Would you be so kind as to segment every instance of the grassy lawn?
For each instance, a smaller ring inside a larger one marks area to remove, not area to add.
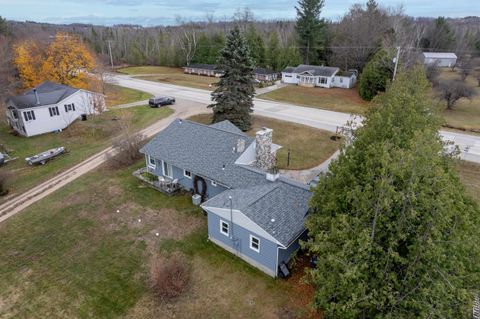
[[[315,88],[303,87],[295,85],[289,85],[284,87],[259,96],[257,97],[271,100],[290,103],[294,104],[340,112],[360,114],[365,113],[368,109],[369,104],[361,99],[358,93],[358,89],[356,87],[351,89],[331,88],[332,89],[320,88]]]
[[[273,142],[283,147],[277,152],[277,164],[280,169],[285,169],[300,170],[314,167],[320,164],[330,157],[340,146],[340,142],[331,140],[332,133],[318,129],[312,128],[304,125],[257,116],[253,116],[253,122],[252,129],[246,132],[249,136],[255,136],[255,133],[263,127],[267,127],[273,129]],[[211,114],[201,114],[188,118],[190,120],[206,124],[211,124]],[[287,157],[289,148],[291,150],[290,161],[290,166],[287,167]]]
[[[182,195],[170,197],[143,186],[131,174],[134,168],[118,171],[112,171],[103,167],[80,178],[0,225],[0,318],[253,318],[277,318],[280,314],[289,313],[302,316],[308,310],[303,298],[310,301],[311,295],[306,296],[301,284],[295,281],[275,280],[258,271],[239,259],[208,241],[206,219],[198,207],[192,205],[190,196]],[[174,251],[184,252],[191,264],[192,280],[189,291],[174,301],[160,303],[148,288],[148,268],[152,256],[165,256]]]
[[[196,75],[184,74],[182,68],[154,66],[143,66],[139,67],[130,67],[119,69],[118,72],[133,75],[137,78],[151,81],[160,82],[196,88],[208,90],[212,90],[212,84],[218,81],[218,79],[214,77],[209,77]]]
[[[453,110],[446,110],[446,102],[440,101],[436,98],[435,93],[432,93],[435,102],[442,115],[443,115],[447,125],[451,127],[463,130],[473,130],[480,133],[480,87],[478,87],[478,83],[472,74],[465,79],[467,84],[475,89],[476,93],[472,100],[466,99],[462,99],[457,102]],[[457,70],[452,72],[450,69],[446,69],[439,75],[439,80],[451,80],[460,79],[460,75]]]
[[[141,91],[124,87],[119,86],[110,84],[106,84],[106,101],[107,107],[110,107],[123,104],[149,99],[152,95],[148,93]]]
[[[42,182],[89,157],[105,148],[111,143],[111,139],[118,134],[119,128],[123,121],[131,120],[133,126],[139,129],[145,127],[154,122],[170,115],[173,111],[168,108],[149,108],[145,106],[139,106],[126,109],[111,110],[95,117],[91,117],[86,121],[77,121],[67,129],[60,133],[51,133],[27,138],[12,135],[10,129],[5,125],[0,125],[0,141],[7,149],[12,151],[10,155],[19,158],[3,166],[0,170],[7,170],[14,174],[9,194],[14,195]],[[64,146],[69,154],[62,155],[44,165],[32,166],[27,165],[24,158],[58,146]],[[0,202],[9,197],[9,196],[0,197]],[[118,117],[120,120],[111,120]]]

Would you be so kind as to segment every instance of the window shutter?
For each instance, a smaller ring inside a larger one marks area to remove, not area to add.
[[[23,113],[25,121],[28,121],[27,112],[25,112]]]
[[[33,120],[36,120],[34,111],[32,110],[31,112]]]
[[[68,109],[66,104],[65,106],[64,104],[65,112],[68,112]]]
[[[74,103],[71,104],[72,106],[73,111],[75,111],[75,107]]]

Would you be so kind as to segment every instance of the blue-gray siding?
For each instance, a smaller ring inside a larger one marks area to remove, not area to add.
[[[230,232],[233,232],[234,239],[238,240],[236,245],[233,244],[233,240],[229,237],[220,232],[220,220],[223,220],[230,225],[230,221],[222,219],[221,217],[208,211],[208,233],[210,238],[213,238],[232,248],[237,252],[242,254],[250,258],[256,262],[271,270],[274,274],[277,269],[277,250],[278,244],[272,242],[238,225],[230,226]],[[260,241],[260,251],[257,252],[250,248],[250,234],[261,240]]]
[[[301,236],[293,242],[290,246],[285,249],[279,249],[278,263],[280,264],[283,262],[287,263],[290,259],[291,258],[293,253],[299,249],[300,249],[300,245],[299,240],[305,240],[307,237],[307,231],[305,230]]]
[[[184,169],[172,165],[172,179],[178,179],[179,185],[180,183],[185,190],[193,190],[194,186],[193,185],[194,172],[192,172],[192,178],[187,178],[189,177],[184,176]],[[227,189],[227,188],[221,185],[217,184],[217,186],[212,185],[211,180],[205,179],[207,188],[206,195],[207,198],[211,198],[221,193]],[[164,176],[163,172],[162,161],[157,159],[155,159],[156,164],[154,168],[147,165],[147,168],[149,172],[157,176]],[[146,156],[146,160],[148,164],[148,159]]]

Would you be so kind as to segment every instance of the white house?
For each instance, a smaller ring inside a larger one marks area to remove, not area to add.
[[[310,65],[305,65],[303,64],[296,67],[287,67],[282,72],[282,82],[289,84],[296,84],[301,86],[330,88],[334,87],[345,88],[350,88],[355,85],[357,77],[357,71],[342,72],[338,67],[330,67]]]
[[[440,52],[423,52],[421,57],[425,65],[434,64],[435,64],[439,67],[451,67],[455,66],[457,59],[457,57],[455,53]]]
[[[106,107],[104,97],[102,94],[81,89],[73,88],[68,86],[46,81],[34,88],[27,91],[20,95],[9,97],[6,102],[7,108],[7,120],[10,126],[20,134],[28,137],[32,136],[56,131],[64,129],[77,119],[83,115],[93,114],[104,111]]]

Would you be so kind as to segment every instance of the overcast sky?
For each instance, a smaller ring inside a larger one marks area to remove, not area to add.
[[[8,19],[21,21],[30,20],[41,22],[60,23],[89,23],[110,25],[122,23],[131,24],[138,24],[146,26],[175,24],[175,17],[180,16],[188,20],[203,20],[208,13],[218,19],[230,18],[239,7],[250,7],[258,19],[291,19],[295,18],[294,0],[175,0],[166,1],[162,0],[33,0],[0,0],[0,15]],[[439,16],[454,17],[461,17],[480,14],[480,0],[378,0],[381,5],[392,7],[396,7],[403,4],[406,13],[412,16],[424,16],[435,17]],[[321,16],[335,20],[344,14],[352,4],[360,1],[334,0],[326,0]]]

